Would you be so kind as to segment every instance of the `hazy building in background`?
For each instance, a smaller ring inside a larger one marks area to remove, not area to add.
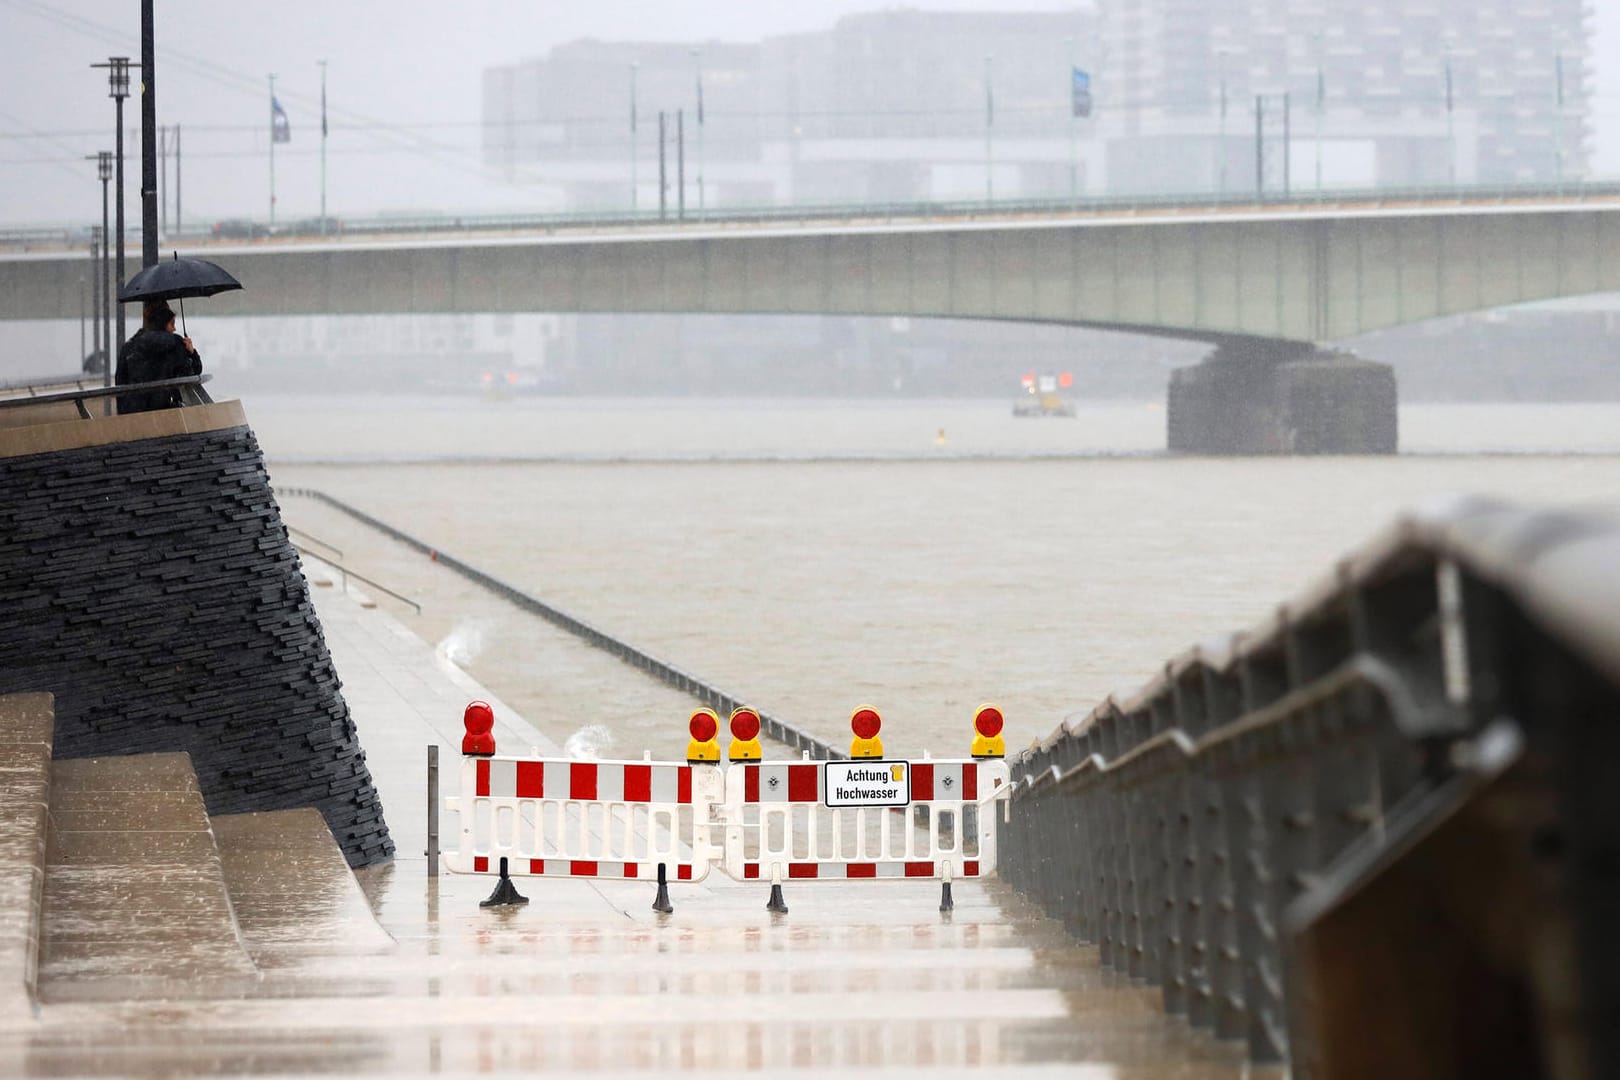
[[[1060,13],[993,14],[898,11],[843,17],[826,31],[771,37],[757,44],[580,41],[484,74],[483,157],[551,209],[610,211],[659,207],[659,113],[664,112],[665,204],[669,212],[761,205],[1054,198],[1076,195],[1269,191],[1378,186],[1551,182],[1585,175],[1590,98],[1588,0],[1414,0],[1394,5],[1342,0],[1098,0],[1096,8]],[[1075,116],[1069,72],[1078,66],[1092,76],[1093,115]]]

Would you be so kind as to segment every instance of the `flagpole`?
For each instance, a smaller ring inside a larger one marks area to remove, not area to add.
[[[633,61],[630,65],[630,117],[629,121],[630,143],[630,208],[634,216],[638,208],[638,162],[636,141],[637,123],[637,81],[638,63]]]
[[[1077,109],[1074,104],[1074,88],[1076,64],[1075,39],[1071,34],[1067,39],[1069,57],[1068,92],[1070,117],[1069,130],[1069,153],[1070,197],[1071,203],[1077,202],[1078,192],[1076,146]]]
[[[318,61],[321,73],[321,187],[320,210],[320,234],[325,237],[327,230],[327,123],[326,88],[327,60]]]
[[[993,54],[986,54],[984,61],[986,102],[985,151],[986,173],[986,204],[993,202],[993,103],[992,66]]]
[[[273,228],[275,221],[275,165],[274,161],[275,131],[275,104],[274,87],[276,76],[272,74],[268,75],[270,97],[269,158],[269,224]]]

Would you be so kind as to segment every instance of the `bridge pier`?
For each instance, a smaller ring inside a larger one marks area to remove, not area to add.
[[[1167,391],[1167,446],[1175,454],[1391,454],[1397,450],[1396,384],[1392,368],[1342,352],[1319,349],[1306,343],[1250,340],[1221,345],[1205,362],[1173,371]]]

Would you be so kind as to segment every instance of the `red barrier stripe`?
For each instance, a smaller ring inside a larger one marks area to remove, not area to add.
[[[594,861],[570,861],[570,875],[580,877],[593,877],[598,875],[598,863]]]
[[[911,793],[912,801],[929,801],[933,800],[934,776],[934,766],[930,764],[912,764]]]
[[[963,765],[963,779],[961,799],[965,802],[977,801],[977,762],[968,762]]]
[[[651,802],[650,784],[651,780],[651,765],[625,765],[623,769],[623,799],[628,802]]]
[[[473,866],[474,872],[488,872],[489,868],[489,861],[488,857],[481,857],[475,856],[473,860]]]
[[[625,863],[623,867],[623,877],[632,879],[638,877],[638,868],[637,864],[631,863]]]
[[[819,802],[818,776],[819,766],[810,764],[808,765],[789,765],[788,800],[792,802]]]
[[[480,759],[475,763],[476,773],[476,783],[475,792],[477,796],[490,796],[490,761],[486,759]]]
[[[597,765],[593,763],[571,763],[570,768],[570,791],[567,797],[574,800],[597,800]]]
[[[692,800],[692,770],[690,766],[680,766],[678,772],[678,793],[677,800],[679,804],[690,804]]]
[[[544,798],[543,778],[544,774],[544,766],[542,762],[534,761],[519,761],[516,766],[516,795],[520,798]]]
[[[541,859],[531,859],[529,862],[529,874],[538,876],[544,874],[545,860]]]
[[[760,773],[760,767],[755,765],[749,765],[745,767],[745,803],[759,803]]]
[[[848,863],[847,868],[847,878],[876,878],[876,863]]]
[[[969,860],[964,862],[964,876],[978,876],[980,864],[978,860]]]
[[[793,879],[813,879],[818,877],[819,865],[812,863],[790,863],[788,867],[788,878]]]
[[[934,877],[935,864],[931,862],[906,862],[905,867],[905,877]]]
[[[759,878],[760,874],[760,868],[758,863],[749,863],[744,865],[744,880],[754,880]]]
[[[680,864],[677,868],[677,876],[678,880],[691,880],[693,876],[693,867],[689,864]]]

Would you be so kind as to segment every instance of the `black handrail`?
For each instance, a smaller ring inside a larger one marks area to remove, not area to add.
[[[82,419],[92,419],[91,414],[85,407],[85,400],[120,396],[137,391],[174,387],[180,390],[183,405],[212,404],[212,399],[201,386],[212,379],[212,374],[205,373],[200,375],[138,383],[123,384],[110,387],[98,386],[91,388],[41,395],[0,399],[0,409],[64,402],[73,402]]]

